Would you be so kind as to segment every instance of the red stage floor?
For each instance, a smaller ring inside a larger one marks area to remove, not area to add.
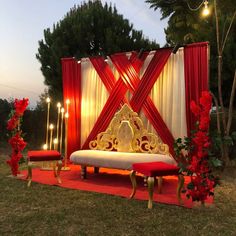
[[[62,184],[58,184],[54,176],[52,171],[41,170],[37,168],[33,169],[33,177],[32,181],[37,182],[43,184],[52,185],[56,185],[62,187],[71,189],[75,189],[85,191],[95,192],[119,196],[129,198],[132,188],[131,182],[129,176],[129,171],[114,170],[102,168],[100,168],[100,174],[93,174],[93,168],[88,168],[88,172],[87,179],[81,181],[80,174],[80,166],[70,165],[71,171],[62,171],[61,176]],[[163,177],[163,185],[161,194],[157,194],[157,188],[155,188],[153,202],[177,205],[179,205],[176,194],[177,182],[178,181],[176,176]],[[135,195],[134,199],[144,200],[148,200],[148,190],[144,185],[143,178],[137,175],[137,183],[138,183],[136,195]],[[183,206],[190,208],[193,206],[192,201],[186,198],[185,194],[183,192],[182,197],[184,204]],[[213,199],[211,196],[207,201],[207,203],[213,203]],[[189,178],[185,176],[185,184],[189,183]],[[27,171],[20,172],[26,176]],[[30,186],[33,187],[33,182]]]

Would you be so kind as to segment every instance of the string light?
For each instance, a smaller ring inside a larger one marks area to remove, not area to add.
[[[187,3],[189,10],[194,11],[198,11],[202,6],[203,4],[204,6],[202,13],[202,16],[206,17],[207,16],[208,16],[210,12],[209,9],[208,4],[208,0],[203,0],[198,7],[194,8],[192,8],[189,4],[189,2],[187,2]]]
[[[208,1],[206,0],[204,2],[204,8],[202,12],[202,15],[206,17],[207,16],[208,16],[210,12],[208,6]]]

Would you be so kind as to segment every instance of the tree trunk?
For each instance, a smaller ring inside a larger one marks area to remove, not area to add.
[[[227,127],[226,131],[226,135],[229,135],[230,134],[230,130],[232,122],[233,112],[233,106],[235,94],[236,86],[236,69],[235,71],[234,78],[232,88],[231,90],[230,101],[228,115]]]

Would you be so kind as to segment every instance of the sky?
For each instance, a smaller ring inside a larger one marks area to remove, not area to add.
[[[39,95],[42,94],[47,87],[44,84],[44,78],[40,70],[40,64],[35,56],[38,49],[38,41],[43,39],[43,30],[47,28],[52,28],[53,24],[64,18],[69,9],[75,5],[81,4],[85,0],[0,0],[0,88],[0,98],[4,99],[29,97],[30,103],[30,107],[34,107],[39,99]],[[135,30],[142,30],[144,35],[151,40],[154,40],[162,46],[164,46],[165,42],[164,28],[168,25],[166,20],[160,20],[161,17],[159,12],[149,8],[149,4],[145,3],[145,0],[102,0],[102,3],[108,2],[115,5],[119,14],[121,14],[132,23]]]

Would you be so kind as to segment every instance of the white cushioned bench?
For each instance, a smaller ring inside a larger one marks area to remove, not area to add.
[[[72,153],[70,157],[71,162],[75,164],[83,165],[88,166],[101,167],[119,169],[128,170],[132,170],[132,164],[136,163],[149,162],[164,162],[170,164],[176,164],[176,163],[172,157],[168,155],[159,154],[139,153],[135,153],[121,152],[113,151],[91,150],[80,150]]]
[[[126,170],[132,170],[132,164],[136,163],[151,162],[163,162],[176,165],[176,161],[174,159],[169,153],[169,149],[168,145],[164,144],[157,135],[150,133],[143,127],[143,123],[136,112],[134,112],[125,104],[120,111],[116,113],[109,126],[106,131],[98,134],[96,140],[91,141],[89,145],[91,150],[79,150],[72,153],[69,160],[74,164],[81,165],[82,168],[81,173],[81,178],[86,178],[86,167],[89,166],[95,167],[95,171],[99,172],[97,168],[101,167]]]

